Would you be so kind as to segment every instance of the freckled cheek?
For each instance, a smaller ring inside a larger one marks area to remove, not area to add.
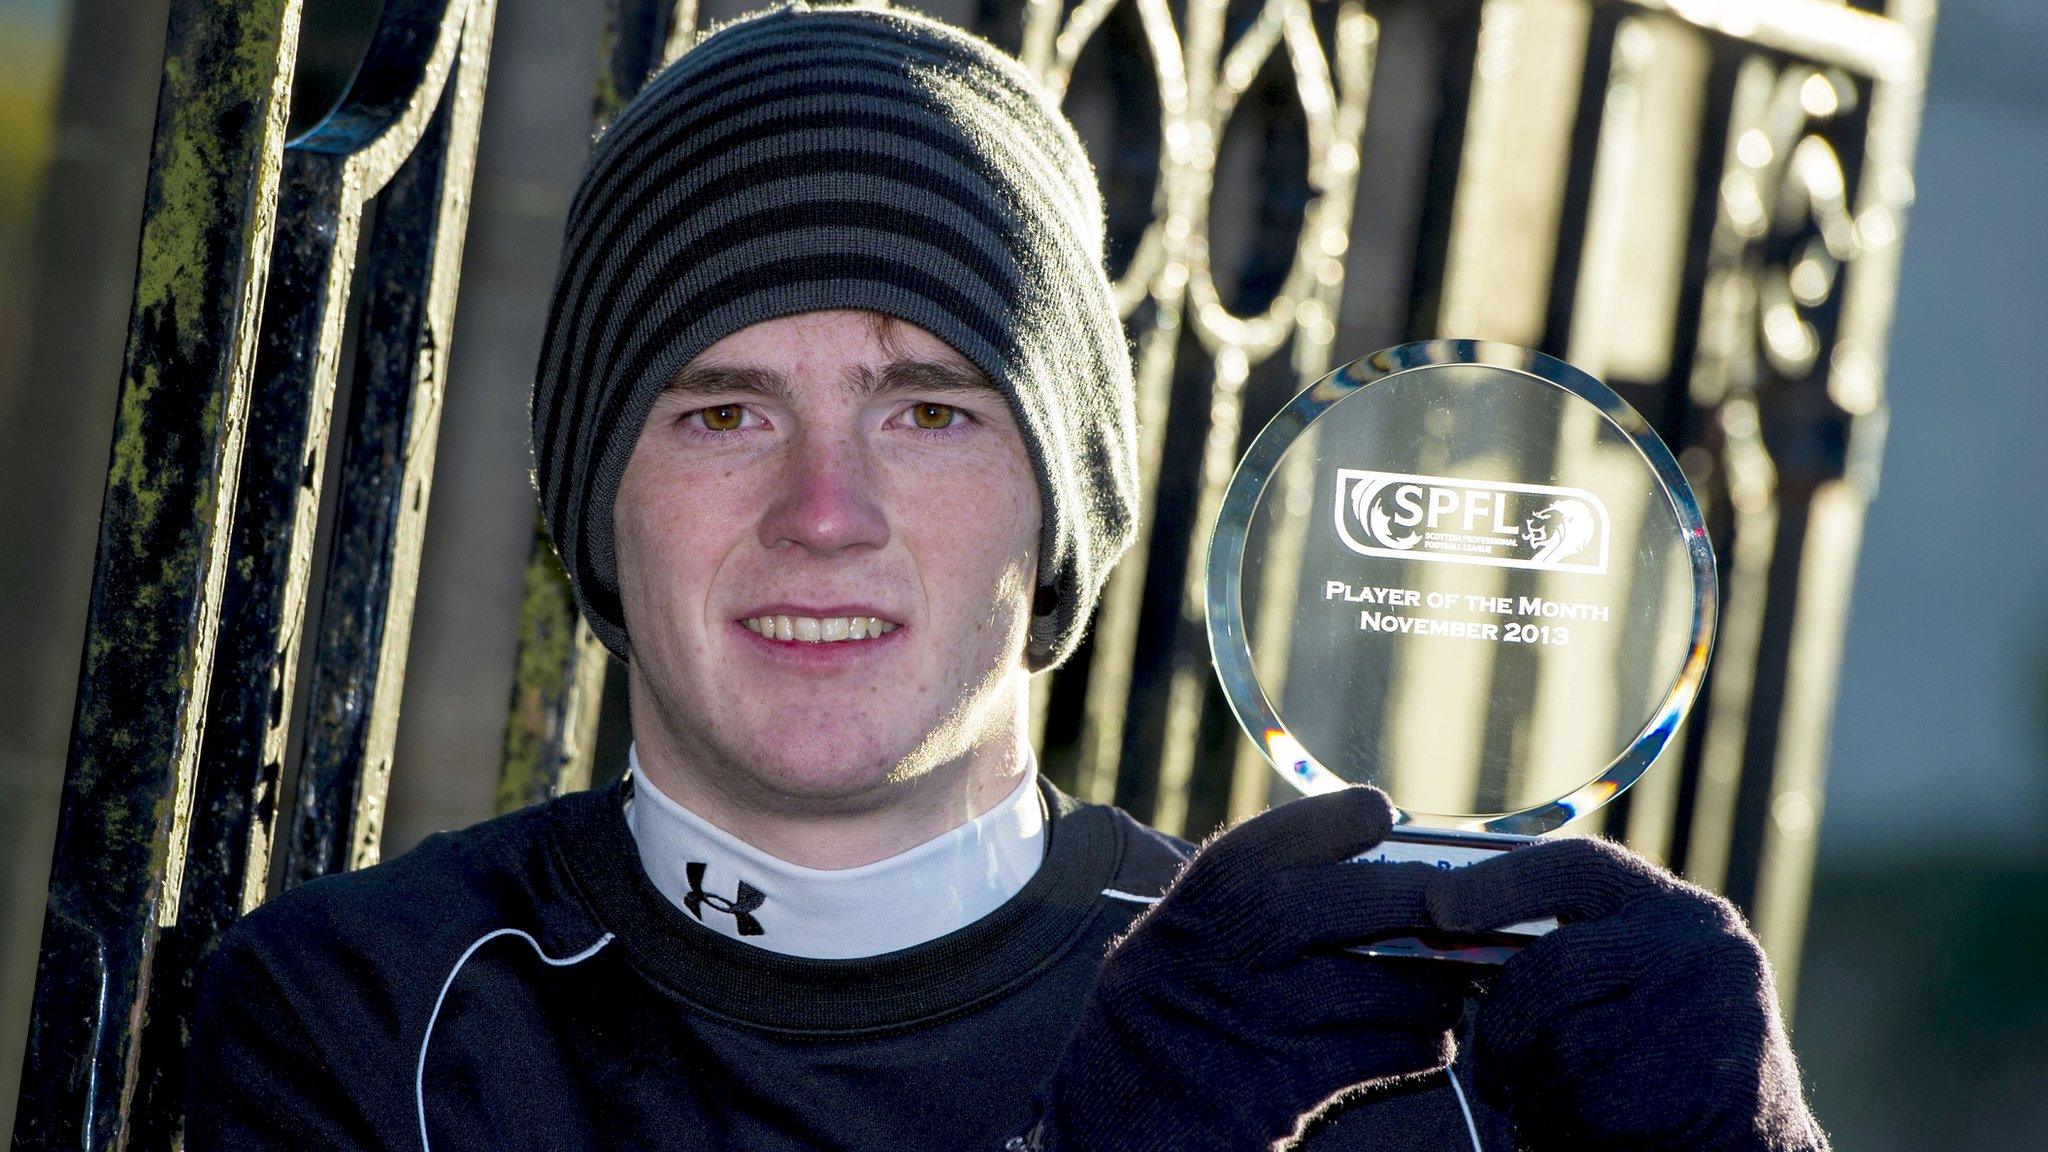
[[[975,617],[983,624],[1000,613],[991,612],[991,597],[1029,594],[1028,588],[1018,591],[1018,581],[1027,581],[1038,548],[1040,520],[1036,479],[1027,471],[1021,476],[1003,472],[977,471],[924,482],[903,490],[909,501],[900,507],[897,526],[916,555],[926,589],[935,600],[952,600],[958,613]]]
[[[744,529],[737,516],[745,507],[715,477],[671,474],[635,477],[621,486],[614,517],[621,582],[633,584],[649,609],[684,626],[702,618],[720,560]]]

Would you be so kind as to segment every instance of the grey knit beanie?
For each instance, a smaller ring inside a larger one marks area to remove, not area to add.
[[[798,2],[723,24],[650,82],[603,134],[572,203],[531,402],[533,474],[545,520],[587,620],[612,653],[630,658],[613,547],[613,507],[620,480],[654,398],[683,366],[718,339],[760,321],[818,309],[867,309],[913,323],[946,341],[1002,389],[1015,411],[1041,488],[1043,529],[1027,659],[1033,670],[1053,667],[1073,651],[1107,572],[1133,536],[1137,499],[1131,356],[1103,266],[1103,207],[1088,158],[1068,121],[1020,63],[980,38],[933,19],[902,10]]]

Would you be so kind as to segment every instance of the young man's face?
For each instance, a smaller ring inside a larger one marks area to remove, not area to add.
[[[686,366],[652,407],[623,477],[614,508],[615,546],[635,679],[636,739],[655,739],[694,785],[740,803],[853,811],[883,803],[892,790],[1014,736],[1042,515],[1037,481],[1010,406],[961,355],[923,329],[856,311],[830,311],[762,322],[722,338]]]

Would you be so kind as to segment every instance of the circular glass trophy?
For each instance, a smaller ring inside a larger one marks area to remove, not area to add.
[[[1717,610],[1714,558],[1695,497],[1667,447],[1620,396],[1581,370],[1535,351],[1494,343],[1443,340],[1402,345],[1346,364],[1294,397],[1255,438],[1228,487],[1213,534],[1207,570],[1207,628],[1218,677],[1238,720],[1283,778],[1307,794],[1363,782],[1384,789],[1401,813],[1396,833],[1370,858],[1423,859],[1454,867],[1515,846],[1595,809],[1637,780],[1669,742],[1700,687]],[[1364,950],[1497,962],[1546,924],[1529,924],[1477,940],[1377,942]]]

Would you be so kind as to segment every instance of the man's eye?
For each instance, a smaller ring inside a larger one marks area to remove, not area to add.
[[[690,415],[697,417],[706,429],[717,432],[734,431],[739,429],[744,425],[746,413],[744,407],[739,405],[719,405],[698,410]]]
[[[937,430],[952,427],[965,416],[954,406],[937,403],[920,403],[912,406],[909,412],[910,419],[916,427],[928,430]]]

